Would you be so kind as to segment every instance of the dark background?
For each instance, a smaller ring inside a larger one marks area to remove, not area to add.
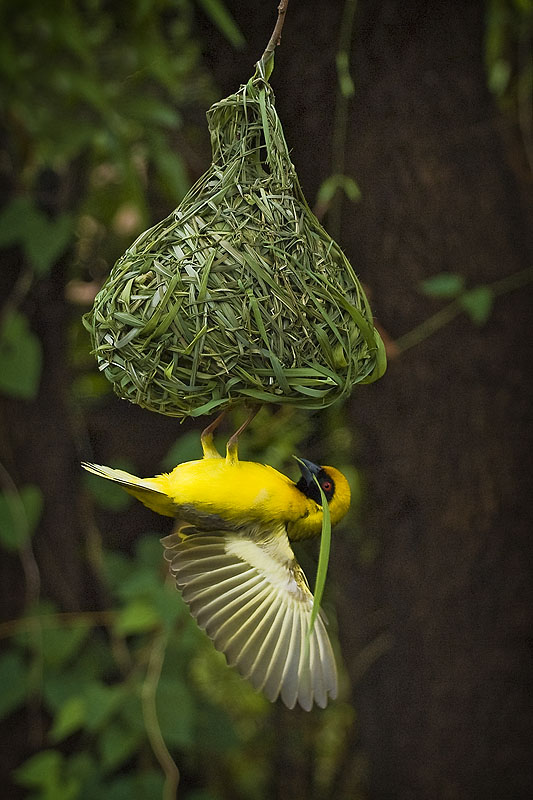
[[[343,798],[447,800],[530,797],[533,791],[531,531],[533,496],[531,484],[531,284],[497,297],[488,321],[480,328],[463,314],[406,352],[396,353],[391,343],[389,370],[377,384],[356,389],[345,411],[354,437],[351,459],[364,477],[359,546],[343,535],[335,540],[330,568],[341,648],[350,679],[349,698],[357,719],[344,741],[329,796]],[[377,322],[394,341],[435,313],[444,303],[421,294],[419,282],[437,273],[460,273],[469,287],[492,282],[531,267],[531,175],[516,116],[504,112],[487,85],[486,38],[489,5],[479,2],[423,2],[419,0],[359,0],[349,61],[356,92],[348,104],[344,172],[356,179],[362,198],[343,205],[339,240],[369,291]],[[130,407],[108,395],[86,413],[86,441],[70,420],[67,320],[72,314],[61,291],[69,270],[64,262],[38,288],[27,312],[43,343],[46,367],[35,402],[1,397],[0,441],[9,471],[17,481],[38,483],[45,497],[45,509],[35,543],[44,592],[67,611],[106,605],[80,549],[86,510],[80,498],[79,456],[95,454],[105,464],[118,453],[134,460],[141,473],[150,475],[177,433],[177,422]],[[330,172],[337,80],[335,66],[344,2],[291,1],[272,79],[279,113],[304,192],[311,201]],[[204,12],[196,14],[194,30],[220,97],[229,94],[250,75],[274,22],[273,3],[225,1],[246,38],[246,47],[235,51]],[[271,751],[276,776],[267,796],[302,797],[310,792],[305,753],[293,740],[301,718],[279,709],[272,718],[279,746]],[[19,562],[11,556],[0,567],[7,620],[19,612],[23,600]],[[128,512],[127,522],[114,521],[114,541],[130,543],[136,527],[159,525],[142,509]],[[11,252],[2,269],[7,289],[13,285],[19,263]],[[14,746],[24,758],[29,754],[20,720]],[[188,172],[195,178],[206,165],[203,150]],[[154,204],[153,221],[169,211]]]

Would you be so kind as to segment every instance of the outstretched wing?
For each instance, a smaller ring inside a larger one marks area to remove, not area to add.
[[[314,703],[323,708],[327,705],[328,697],[335,698],[337,694],[337,672],[333,653],[323,619],[317,617],[312,633],[308,635],[313,598],[302,570],[296,561],[284,528],[265,530],[250,529],[233,532],[202,533],[191,527],[185,528],[161,540],[177,585],[197,622],[207,633],[232,666],[258,690],[262,690],[271,702],[280,696],[290,709],[297,704],[309,711]]]

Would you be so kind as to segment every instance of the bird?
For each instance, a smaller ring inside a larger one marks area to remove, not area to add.
[[[213,423],[201,435],[203,458],[178,464],[171,472],[141,479],[125,471],[83,461],[83,469],[116,483],[156,513],[175,518],[174,532],[160,540],[173,577],[193,617],[234,668],[272,702],[279,697],[290,710],[298,704],[308,712],[315,704],[323,709],[338,693],[338,680],[335,660],[322,611],[310,627],[313,594],[289,543],[320,535],[323,515],[319,483],[328,502],[332,526],[348,512],[351,492],[346,478],[336,467],[319,466],[303,458],[296,459],[302,474],[297,483],[267,464],[239,460],[236,434],[228,442],[224,458],[213,444]]]

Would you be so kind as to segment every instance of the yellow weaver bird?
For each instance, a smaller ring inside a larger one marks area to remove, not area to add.
[[[280,697],[291,709],[297,704],[309,711],[314,703],[323,708],[337,695],[337,672],[333,653],[322,617],[318,617],[308,636],[313,598],[305,576],[288,542],[319,535],[322,527],[322,510],[316,477],[328,501],[332,526],[346,514],[350,501],[350,490],[346,478],[334,467],[319,467],[304,459],[297,459],[303,476],[296,483],[270,466],[238,459],[236,434],[228,442],[226,458],[222,458],[213,443],[213,424],[202,435],[203,459],[178,464],[170,473],[142,479],[121,470],[84,462],[84,469],[118,484],[152,510],[178,520],[175,532],[161,540],[177,585],[197,622],[233,666],[272,702]]]

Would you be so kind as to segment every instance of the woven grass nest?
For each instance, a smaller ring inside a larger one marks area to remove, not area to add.
[[[242,401],[291,404],[306,409],[323,408],[348,395],[355,384],[375,381],[385,370],[384,349],[363,290],[347,258],[309,210],[291,162],[270,85],[257,74],[236,93],[212,106],[207,115],[213,150],[213,163],[170,216],[142,234],[116,263],[85,320],[99,365],[119,396],[151,410],[176,417],[205,415]]]

